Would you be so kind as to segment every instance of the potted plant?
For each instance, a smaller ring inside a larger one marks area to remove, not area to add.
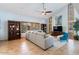
[[[78,34],[79,30],[79,20],[76,21],[76,23],[75,21],[73,26],[76,33],[77,34],[73,37],[77,40],[79,40],[79,32]]]

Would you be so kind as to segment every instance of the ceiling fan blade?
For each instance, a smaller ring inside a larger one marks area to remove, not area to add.
[[[46,11],[46,13],[52,13],[52,11]]]

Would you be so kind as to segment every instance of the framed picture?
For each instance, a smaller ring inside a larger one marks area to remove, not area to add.
[[[61,15],[57,17],[56,18],[56,25],[62,25],[62,16]]]

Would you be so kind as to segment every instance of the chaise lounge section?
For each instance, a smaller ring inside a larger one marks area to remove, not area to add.
[[[26,38],[28,38],[28,40],[29,40],[40,47],[45,50],[51,47],[52,45],[53,47],[53,37],[50,35],[48,35],[43,32],[37,32],[29,31],[31,32],[26,32]]]

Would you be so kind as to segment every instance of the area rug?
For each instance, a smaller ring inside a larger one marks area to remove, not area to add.
[[[60,48],[67,44],[67,41],[65,40],[63,41],[58,41],[54,42],[54,44],[49,50],[59,49]]]

